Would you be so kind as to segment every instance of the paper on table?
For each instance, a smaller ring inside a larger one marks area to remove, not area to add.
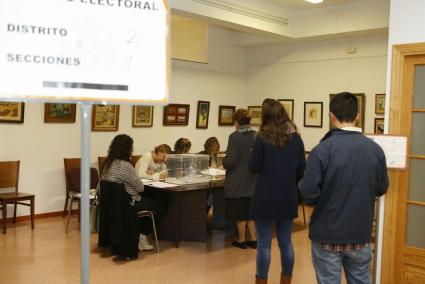
[[[165,188],[176,187],[179,185],[164,182],[158,181],[151,181],[153,182],[149,183],[150,186],[160,188]]]
[[[209,169],[201,171],[201,173],[205,175],[216,176],[225,175],[226,173],[226,171],[222,169],[210,168]]]
[[[142,183],[145,184],[149,184],[155,181],[152,180],[150,179],[145,179],[141,178]]]

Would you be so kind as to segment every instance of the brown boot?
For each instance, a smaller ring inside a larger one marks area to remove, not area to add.
[[[254,283],[259,284],[267,284],[267,278],[265,279],[256,278],[256,282]]]
[[[281,275],[280,284],[291,284],[292,275],[291,277],[291,275],[287,276],[289,275],[284,275],[282,272]]]

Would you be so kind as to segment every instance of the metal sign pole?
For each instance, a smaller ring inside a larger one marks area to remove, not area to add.
[[[90,243],[89,210],[90,203],[89,202],[90,178],[90,163],[89,159],[90,155],[90,127],[91,123],[92,103],[80,103],[81,109],[81,181],[81,195],[80,206],[81,210],[80,214],[81,218],[80,228],[80,247],[81,245],[80,254],[80,283],[85,284],[89,284],[89,247]]]

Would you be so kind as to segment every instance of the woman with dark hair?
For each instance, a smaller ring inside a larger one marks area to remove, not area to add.
[[[143,192],[144,186],[137,174],[130,160],[133,149],[133,139],[129,136],[125,134],[115,136],[111,143],[108,152],[108,156],[105,162],[104,170],[102,175],[102,179],[108,181],[120,183],[123,183],[128,194],[130,194],[132,199],[131,204],[134,208],[135,211],[149,210],[155,213],[157,222],[164,213],[164,207],[160,204],[153,200],[140,196],[139,192]],[[139,240],[139,251],[152,250],[153,246],[149,243],[146,235],[152,232],[151,222],[145,218],[140,218],[140,226],[141,232]]]
[[[292,273],[294,262],[294,254],[291,239],[292,220],[297,217],[298,213],[297,182],[302,178],[305,167],[305,161],[304,144],[295,127],[290,121],[288,115],[283,107],[278,101],[271,99],[265,99],[262,105],[262,122],[249,164],[250,171],[257,174],[257,179],[253,201],[252,212],[255,223],[258,241],[256,283],[267,283],[268,272],[271,258],[270,254],[272,237],[272,226],[276,224],[276,232],[280,250],[281,260],[281,278],[280,283],[291,283]]]
[[[204,150],[198,153],[201,154],[205,154],[210,156],[209,165],[209,166],[213,168],[217,168],[219,165],[218,158],[218,154],[220,150],[220,145],[218,139],[215,137],[209,137],[206,141],[204,145]]]
[[[248,170],[248,164],[255,141],[256,132],[252,130],[250,125],[251,117],[246,109],[239,109],[233,114],[234,123],[236,131],[230,135],[226,152],[226,156],[223,160],[223,166],[226,170],[226,177],[224,186],[224,190],[226,199],[226,216],[227,220],[236,222],[238,236],[238,240],[232,243],[233,246],[245,249],[248,247],[256,248],[257,246],[255,231],[255,226],[250,213],[251,203],[251,199],[253,195],[255,183],[255,175]],[[250,237],[250,241],[246,241],[245,237],[246,233],[247,226]]]
[[[174,149],[174,153],[177,154],[188,154],[191,148],[191,143],[189,139],[185,138],[180,138],[175,142]]]

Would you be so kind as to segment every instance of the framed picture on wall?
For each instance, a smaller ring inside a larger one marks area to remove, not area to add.
[[[0,122],[11,123],[23,123],[24,119],[25,103],[17,102],[0,102]]]
[[[323,121],[323,102],[304,102],[304,127],[315,127],[320,128],[324,125],[322,125]]]
[[[279,99],[278,101],[282,104],[289,117],[291,121],[293,121],[294,107],[294,100],[292,99]]]
[[[248,106],[248,111],[251,117],[251,125],[255,126],[259,126],[261,125],[262,115],[262,107],[260,106]]]
[[[208,101],[198,101],[197,108],[196,127],[196,128],[201,129],[206,129],[208,128],[209,112],[210,106],[210,102]]]
[[[356,123],[355,126],[364,130],[365,109],[365,94],[363,93],[353,93],[354,97],[355,95],[358,101],[358,105],[359,119]],[[331,101],[332,99],[336,94],[330,94],[329,96]],[[330,120],[329,121],[329,129],[333,128],[332,127],[332,124]]]
[[[92,131],[117,131],[119,126],[119,105],[93,105],[92,116]]]
[[[154,106],[148,106],[135,105],[133,108],[132,127],[152,127],[153,125],[153,118]]]
[[[384,114],[385,112],[385,94],[376,94],[375,97],[375,114]]]
[[[234,106],[226,106],[220,105],[219,108],[219,117],[218,124],[221,126],[232,126],[234,123],[233,119],[233,115],[235,111],[236,107]]]
[[[188,125],[189,119],[190,104],[170,104],[170,105],[164,106],[163,121],[163,125],[166,126],[170,126]]]
[[[45,103],[44,106],[44,122],[47,123],[75,123],[76,117],[76,104],[72,104],[52,103]]]
[[[374,133],[377,134],[384,134],[384,118],[375,118],[374,129]]]

